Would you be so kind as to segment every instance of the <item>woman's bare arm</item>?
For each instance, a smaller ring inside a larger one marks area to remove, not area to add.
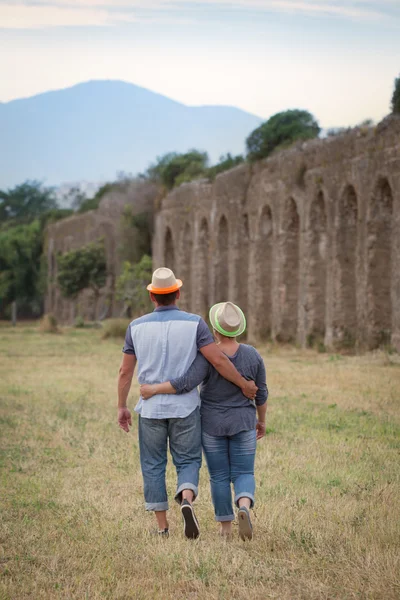
[[[140,393],[142,398],[146,400],[152,397],[157,394],[176,394],[176,390],[173,387],[169,381],[161,383],[155,384],[144,384],[140,386]]]
[[[265,402],[264,404],[256,407],[257,409],[257,422],[256,426],[257,440],[261,439],[265,435],[266,431],[266,417],[267,403]]]
[[[202,354],[198,353],[188,370],[181,376],[166,382],[155,384],[143,384],[140,389],[142,398],[146,400],[157,394],[184,394],[189,392],[198,386],[206,377],[208,373],[209,364]]]

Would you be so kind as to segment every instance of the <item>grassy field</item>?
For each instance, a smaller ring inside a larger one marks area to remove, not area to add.
[[[193,543],[183,538],[179,510],[173,502],[170,513],[171,535],[168,541],[151,537],[153,518],[143,510],[142,483],[139,465],[136,420],[129,436],[116,426],[116,376],[121,357],[122,341],[101,341],[98,329],[64,330],[62,334],[40,334],[33,324],[16,328],[0,327],[0,599],[144,599],[254,599],[275,598],[279,600],[348,599],[398,599],[400,595],[400,422],[400,356],[381,353],[352,358],[286,348],[263,348],[270,391],[268,434],[259,444],[257,458],[257,500],[254,518],[255,537],[252,542],[219,540],[212,512],[206,467],[202,467],[200,496],[196,504],[201,528],[201,538]],[[169,465],[168,484],[170,495],[174,494],[174,471]],[[135,404],[138,392],[136,383],[131,392],[131,407]]]

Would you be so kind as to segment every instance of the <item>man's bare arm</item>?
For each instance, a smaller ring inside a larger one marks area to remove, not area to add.
[[[118,383],[118,408],[125,408],[127,405],[127,400],[129,393],[134,372],[137,361],[136,356],[132,354],[123,354],[123,359],[119,370]]]
[[[205,358],[209,361],[220,374],[224,378],[238,386],[246,397],[247,397],[253,400],[258,389],[254,381],[248,381],[237,371],[233,364],[225,354],[218,347],[216,343],[212,343],[200,348],[200,351]]]
[[[118,421],[119,425],[124,431],[129,432],[129,425],[132,425],[131,415],[129,410],[127,408],[127,401],[137,360],[135,355],[129,354],[123,354],[123,359],[119,370],[118,383]]]

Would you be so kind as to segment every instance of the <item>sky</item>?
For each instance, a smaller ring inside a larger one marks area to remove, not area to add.
[[[266,119],[277,112],[291,108],[309,109],[324,128],[355,125],[368,118],[379,121],[388,113],[395,76],[400,76],[400,0],[189,0],[0,0],[0,103],[64,87],[92,79],[118,79],[134,83],[189,105],[228,105],[235,106]]]

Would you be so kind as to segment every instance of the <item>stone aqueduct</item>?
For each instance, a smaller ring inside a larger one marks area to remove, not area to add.
[[[202,181],[182,185],[164,198],[161,209],[156,215],[154,243],[154,267],[169,265],[184,282],[181,304],[185,309],[206,315],[208,307],[218,301],[232,300],[240,305],[247,316],[249,340],[270,338],[306,345],[317,340],[329,347],[373,348],[383,344],[391,344],[400,351],[400,119],[391,117],[373,129],[356,129],[346,135],[304,143],[252,166],[244,165],[217,177],[214,183]]]
[[[230,299],[242,307],[248,319],[248,339],[254,341],[269,338],[306,345],[312,341],[323,342],[327,347],[354,346],[360,349],[390,344],[400,351],[400,118],[389,117],[374,129],[356,129],[345,135],[300,144],[253,166],[244,165],[218,176],[214,183],[202,181],[182,185],[165,197],[155,215],[155,234],[153,240],[153,266],[171,266],[184,281],[181,305],[186,309],[207,316],[209,306],[218,301]],[[115,299],[115,280],[120,270],[119,245],[121,216],[128,203],[136,213],[151,209],[158,200],[159,190],[146,182],[134,182],[125,189],[105,196],[98,210],[68,218],[49,226],[47,233],[47,249],[49,270],[46,309],[64,321],[72,321],[78,307],[85,318],[97,318],[101,315],[118,316],[122,307]],[[105,237],[109,277],[97,313],[93,315],[92,302],[85,292],[74,302],[61,297],[57,284],[57,254],[85,244],[100,237]]]

